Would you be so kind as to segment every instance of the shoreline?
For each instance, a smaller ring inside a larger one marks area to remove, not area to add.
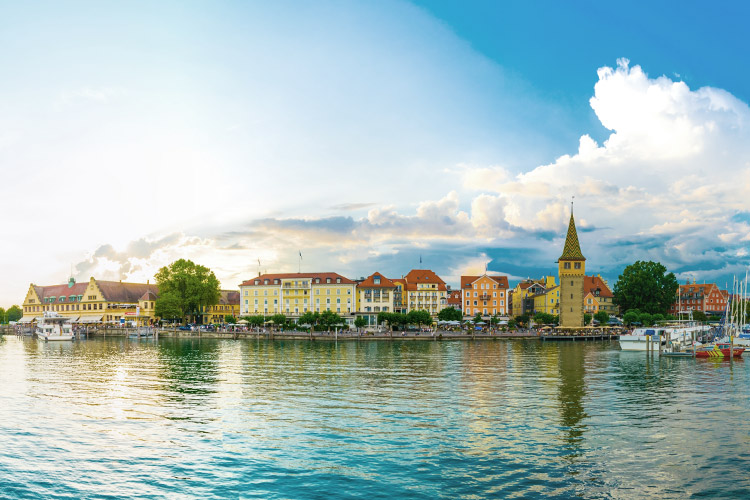
[[[386,331],[376,332],[316,332],[312,333],[299,331],[268,331],[254,332],[250,331],[234,332],[200,332],[166,329],[158,331],[156,338],[191,339],[213,339],[290,340],[327,341],[393,341],[398,340],[421,341],[441,341],[474,340],[490,341],[495,340],[516,340],[531,339],[544,340],[545,334],[540,331],[485,332],[470,333],[442,330],[434,332],[390,332]],[[109,337],[128,338],[135,340],[155,338],[130,336],[132,330],[122,329],[93,330],[80,338],[105,338]],[[619,334],[604,334],[600,333],[595,335],[602,340],[615,340],[619,338]],[[15,330],[11,328],[4,328],[0,331],[1,335],[16,335]],[[593,335],[589,333],[588,335],[578,335],[582,340]]]

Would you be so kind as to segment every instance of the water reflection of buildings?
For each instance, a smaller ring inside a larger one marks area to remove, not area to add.
[[[558,395],[561,426],[565,429],[564,444],[566,449],[565,458],[573,459],[581,454],[581,447],[586,429],[584,420],[587,416],[583,401],[586,394],[585,383],[585,354],[587,350],[579,343],[560,343],[558,352],[559,378]]]

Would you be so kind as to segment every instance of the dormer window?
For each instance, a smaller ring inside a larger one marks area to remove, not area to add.
[[[278,279],[274,279],[274,284],[279,284],[279,280]]]
[[[337,278],[336,281],[336,283],[341,283],[341,278]]]
[[[320,283],[320,278],[315,278],[315,283],[318,284]]]
[[[269,280],[268,279],[264,279],[264,285],[268,285],[269,284]]]
[[[331,278],[326,278],[326,283],[331,283]]]
[[[259,285],[260,284],[260,280],[255,280],[254,283],[255,285]]]
[[[374,279],[374,284],[379,285],[380,283],[380,278],[379,276],[375,276]]]

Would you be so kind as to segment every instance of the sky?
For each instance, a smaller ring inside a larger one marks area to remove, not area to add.
[[[750,266],[750,74],[745,62],[750,43],[743,30],[750,6],[741,2],[533,2],[345,1],[273,2],[0,2],[0,150],[2,226],[0,306],[21,303],[30,283],[48,285],[90,278],[144,282],[175,259],[188,258],[213,270],[226,290],[262,272],[336,272],[355,279],[377,271],[396,278],[415,268],[430,268],[455,287],[463,274],[500,273],[514,281],[556,273],[573,199],[575,216],[588,273],[601,275],[613,285],[624,268],[637,260],[660,261],[681,280],[726,284]]]

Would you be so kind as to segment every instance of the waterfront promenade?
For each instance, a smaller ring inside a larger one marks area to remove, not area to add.
[[[383,330],[369,331],[318,331],[312,332],[297,330],[273,330],[269,329],[253,330],[240,330],[220,329],[216,331],[185,331],[174,328],[159,328],[154,330],[159,337],[222,339],[277,339],[334,341],[338,340],[367,341],[414,340],[428,341],[521,339],[553,337],[557,335],[567,338],[581,338],[592,337],[616,339],[620,331],[583,330],[575,334],[568,332],[558,332],[550,330],[513,330],[509,331],[495,330],[474,331],[464,330],[394,331]],[[128,337],[133,330],[118,328],[100,328],[88,330],[87,337]],[[6,328],[0,331],[5,335],[16,334],[13,328]]]

